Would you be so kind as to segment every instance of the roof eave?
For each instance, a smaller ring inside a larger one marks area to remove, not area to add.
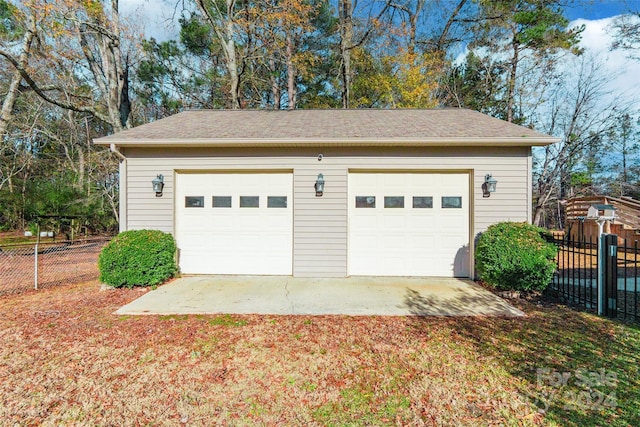
[[[465,137],[461,138],[423,138],[419,139],[409,138],[330,138],[308,139],[261,139],[227,138],[216,139],[206,138],[180,139],[131,139],[108,137],[96,139],[94,143],[98,145],[114,145],[122,147],[164,147],[168,148],[179,147],[218,147],[222,148],[239,147],[307,147],[311,146],[342,147],[389,146],[414,146],[418,147],[457,146],[485,146],[489,147],[522,146],[546,146],[560,141],[560,139],[551,137],[524,137],[474,138]]]

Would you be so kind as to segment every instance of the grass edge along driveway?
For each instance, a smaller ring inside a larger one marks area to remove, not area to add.
[[[0,419],[4,425],[155,425],[159,426],[258,425],[335,425],[602,426],[640,426],[639,328],[549,304],[518,303],[528,317],[512,319],[483,317],[465,318],[311,316],[115,316],[113,311],[145,292],[141,289],[101,291],[97,281],[0,298]]]

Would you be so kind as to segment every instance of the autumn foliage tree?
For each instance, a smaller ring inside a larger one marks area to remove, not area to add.
[[[94,176],[90,159],[96,155],[108,158],[108,152],[90,147],[91,134],[124,129],[132,125],[127,62],[123,56],[124,49],[117,0],[108,3],[88,0],[70,0],[59,2],[43,0],[31,0],[19,4],[3,2],[0,9],[4,17],[0,55],[4,60],[5,68],[13,76],[4,100],[1,124],[3,153],[13,152],[9,167],[3,169],[12,171],[13,179],[8,180],[8,200],[13,201],[2,207],[3,220],[14,226],[44,215],[79,215],[74,210],[83,205],[87,216],[94,216],[96,203],[102,206],[101,177]],[[39,203],[33,201],[53,200],[55,195],[65,193],[67,189],[75,196],[64,205]],[[50,189],[46,182],[52,182],[53,176],[59,176],[66,189]],[[108,167],[113,170],[113,163]]]
[[[439,85],[440,72],[439,67],[440,59],[427,53],[423,54],[412,53],[401,50],[396,55],[379,58],[374,57],[362,49],[353,52],[355,73],[352,92],[354,107],[379,108],[433,108],[438,105],[437,92]]]
[[[172,38],[144,37],[138,25],[122,13],[119,0],[0,0],[0,228],[22,227],[45,211],[91,216],[96,223],[113,225],[118,213],[117,160],[105,150],[91,145],[91,139],[193,108],[260,108],[283,109],[308,108],[428,108],[445,106],[468,108],[556,135],[563,142],[534,153],[535,176],[534,201],[536,221],[541,222],[557,198],[587,188],[592,176],[603,176],[599,163],[605,146],[623,157],[619,186],[612,181],[601,190],[634,195],[638,150],[635,113],[619,102],[613,115],[593,79],[582,74],[582,85],[569,85],[576,80],[562,64],[571,63],[578,53],[581,28],[568,28],[565,4],[558,0],[431,0],[389,1],[359,0],[168,0],[179,32]],[[637,13],[620,17],[614,26],[615,46],[635,53]]]
[[[61,108],[91,115],[118,130],[131,126],[131,104],[129,94],[129,63],[122,31],[117,0],[106,2],[95,0],[69,0],[53,3],[46,0],[30,0],[14,11],[13,18],[17,20],[24,33],[23,48],[17,51],[4,47],[0,49],[0,56],[4,57],[21,76],[21,81],[44,100]],[[30,53],[30,44],[28,36],[38,39],[38,55]]]

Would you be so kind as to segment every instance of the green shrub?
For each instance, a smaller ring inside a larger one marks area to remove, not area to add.
[[[116,287],[151,286],[162,283],[176,274],[177,268],[175,260],[176,246],[173,236],[157,230],[133,230],[120,233],[103,248],[99,256],[98,264],[100,272],[100,280],[104,283]]]
[[[514,290],[518,291],[543,290],[549,285],[556,267],[554,260],[557,253],[557,247],[547,239],[548,235],[547,231],[541,228],[524,223],[502,222],[491,226],[479,237],[476,247],[475,257],[479,278],[487,284],[499,290]]]

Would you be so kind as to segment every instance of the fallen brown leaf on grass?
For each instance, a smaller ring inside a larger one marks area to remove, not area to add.
[[[213,315],[128,317],[111,314],[118,308],[144,293],[143,289],[101,291],[97,282],[0,297],[0,421],[4,425],[188,425],[192,426],[229,425],[581,425],[586,419],[621,427],[638,410],[627,399],[638,401],[638,372],[627,372],[633,365],[622,360],[595,358],[621,346],[638,351],[638,330],[563,308],[522,303],[529,316],[523,319],[314,316],[256,316]],[[580,367],[595,370],[599,365],[615,371],[624,382],[615,390],[620,396],[620,407],[602,411],[564,411],[560,400],[541,416],[536,399],[550,387],[536,383],[537,368],[572,371]]]

